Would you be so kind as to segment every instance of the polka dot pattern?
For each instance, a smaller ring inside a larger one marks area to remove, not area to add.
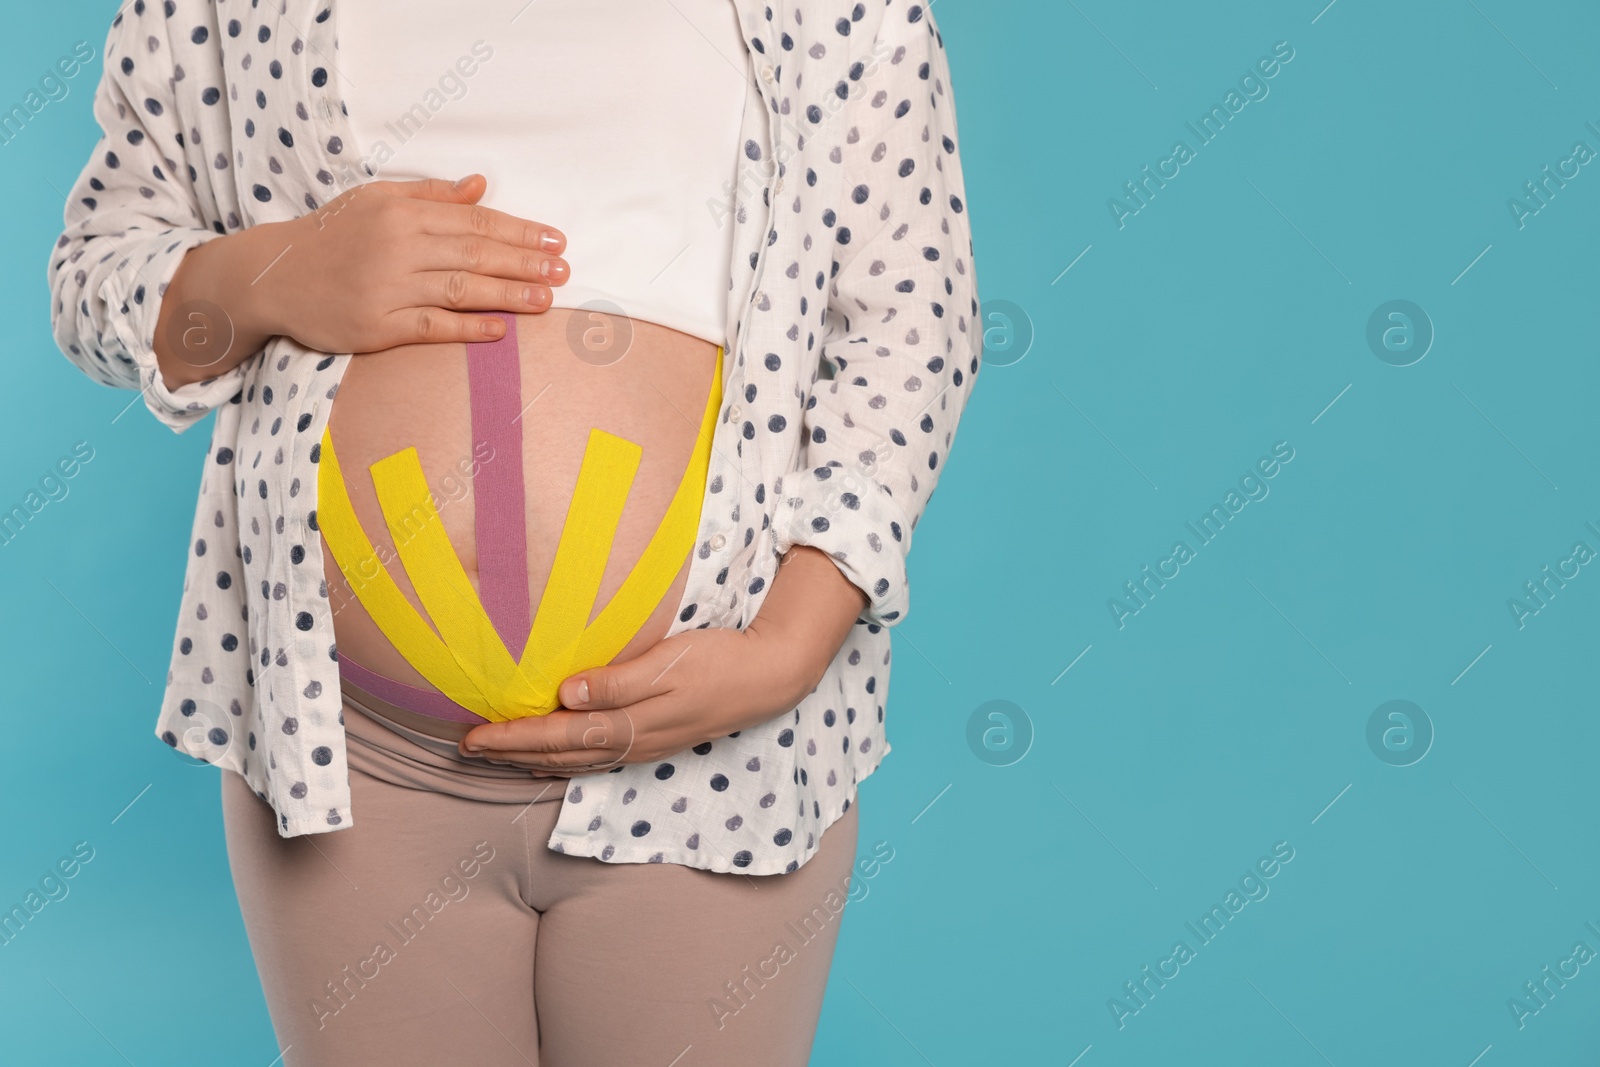
[[[608,862],[671,862],[717,871],[775,874],[797,869],[890,749],[883,734],[892,629],[910,608],[905,561],[913,531],[936,485],[981,361],[976,288],[947,61],[938,28],[922,3],[798,0],[776,5],[735,0],[752,63],[734,208],[726,376],[698,542],[674,628],[743,627],[756,615],[783,552],[796,543],[822,548],[870,601],[820,683],[792,712],[668,757],[573,781],[547,847]],[[317,209],[366,176],[343,153],[353,141],[339,88],[334,0],[288,0],[254,9],[199,0],[132,0],[112,23],[93,111],[104,133],[72,191],[49,267],[55,339],[68,358],[96,382],[140,391],[154,416],[179,433],[215,411],[157,735],[170,745],[206,738],[205,759],[238,773],[276,809],[283,837],[353,827],[334,641],[316,518],[317,446],[349,355],[312,352],[283,337],[220,377],[169,391],[160,380],[151,341],[162,297],[184,253],[212,238]]]

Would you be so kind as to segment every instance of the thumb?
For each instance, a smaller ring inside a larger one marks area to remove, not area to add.
[[[608,710],[635,704],[655,694],[661,687],[657,684],[666,671],[687,649],[677,647],[680,643],[669,638],[654,645],[641,655],[622,663],[615,663],[578,672],[565,679],[557,690],[562,707],[572,710]]]
[[[419,199],[458,204],[476,203],[487,190],[487,182],[483,175],[474,173],[453,182],[445,179],[433,178],[389,183],[392,191],[397,195]]]

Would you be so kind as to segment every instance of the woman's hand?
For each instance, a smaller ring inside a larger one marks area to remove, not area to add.
[[[313,351],[363,353],[411,343],[480,341],[501,336],[505,326],[495,317],[472,312],[496,310],[535,314],[552,306],[551,286],[565,283],[570,268],[557,254],[565,248],[565,236],[552,227],[477,205],[488,185],[484,176],[473,174],[456,183],[438,179],[404,182],[378,180],[352,188],[321,209],[286,224],[284,259],[263,277],[265,307],[286,334]]]
[[[684,631],[664,639],[634,659],[584,671],[563,680],[559,692],[563,708],[548,715],[477,726],[459,742],[463,754],[527,768],[536,776],[589,774],[623,764],[653,762],[791,711],[820,681],[868,599],[823,552],[808,546],[795,546],[785,558],[757,615],[743,630],[707,628]]]
[[[561,257],[566,237],[554,227],[478,206],[488,181],[475,173],[455,183],[440,179],[405,182],[378,180],[353,187],[320,209],[287,222],[262,224],[200,244],[185,255],[164,295],[153,343],[168,388],[220,375],[260,350],[272,336],[286,335],[315,352],[367,353],[412,343],[471,342],[502,337],[503,322],[482,312],[539,313],[552,306],[551,286],[565,283],[571,270]]]

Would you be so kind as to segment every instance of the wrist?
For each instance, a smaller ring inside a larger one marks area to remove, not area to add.
[[[171,390],[225,374],[261,350],[277,332],[272,289],[257,283],[264,266],[280,253],[287,240],[270,230],[282,224],[263,224],[235,234],[215,237],[191,249],[183,258],[164,293],[152,343],[165,385]]]
[[[242,343],[247,350],[242,355],[247,356],[260,348],[268,338],[284,333],[281,312],[281,284],[289,268],[284,254],[291,245],[294,222],[258,224],[238,233],[211,243],[212,259],[204,264],[208,269],[210,293],[202,296],[225,309],[235,334],[234,352],[238,353]]]
[[[763,660],[773,664],[783,682],[803,696],[818,684],[869,600],[824,551],[809,546],[795,545],[782,558],[757,615],[745,628],[771,646]]]
[[[764,721],[797,705],[818,683],[825,672],[827,663],[805,633],[775,619],[763,619],[759,617],[745,626],[741,636],[748,646],[741,659],[755,669],[748,679],[755,695],[748,712],[758,721]]]

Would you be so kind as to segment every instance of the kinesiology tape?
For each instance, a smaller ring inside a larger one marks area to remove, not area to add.
[[[341,572],[384,636],[423,677],[455,703],[491,721],[508,721],[557,709],[559,682],[583,670],[608,664],[643,626],[672,585],[697,536],[716,414],[720,408],[723,356],[721,348],[694,450],[668,510],[623,584],[590,623],[620,517],[643,452],[637,444],[596,428],[591,429],[549,577],[535,615],[530,611],[521,430],[521,376],[514,317],[501,315],[508,328],[501,340],[466,346],[474,456],[485,442],[492,450],[473,476],[479,587],[476,592],[444,529],[414,446],[384,457],[368,467],[389,534],[427,618],[417,612],[381,561],[353,508],[329,427],[322,436],[318,481],[318,524]]]

